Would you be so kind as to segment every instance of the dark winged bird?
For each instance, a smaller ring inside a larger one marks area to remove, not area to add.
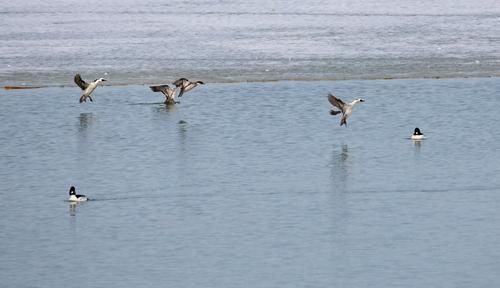
[[[93,101],[91,97],[90,96],[100,82],[106,81],[108,81],[103,78],[101,78],[97,79],[90,83],[87,83],[82,79],[80,74],[76,74],[74,77],[74,82],[83,90],[83,94],[80,98],[80,103],[85,102],[88,97],[90,101]]]
[[[360,102],[364,102],[364,99],[359,98],[349,103],[345,103],[340,99],[331,94],[328,95],[328,100],[332,105],[340,110],[341,111],[337,111],[332,109],[330,112],[331,115],[336,115],[342,112],[342,116],[341,120],[340,125],[341,126],[345,124],[347,126],[346,120],[351,114],[353,110],[354,105]]]
[[[176,95],[176,90],[172,88],[168,85],[159,85],[157,86],[150,86],[150,89],[154,92],[160,92],[164,94],[165,98],[165,104],[172,104],[179,103],[175,101]]]
[[[178,89],[180,86],[180,92],[178,96],[179,97],[180,97],[185,93],[191,90],[197,86],[199,84],[204,84],[204,82],[200,81],[192,82],[185,78],[181,78],[171,83],[174,84]]]

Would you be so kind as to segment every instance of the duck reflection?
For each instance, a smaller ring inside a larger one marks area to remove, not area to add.
[[[76,207],[77,203],[70,203],[69,206],[69,215],[72,216],[76,216]]]
[[[180,143],[182,148],[184,148],[187,136],[187,122],[184,120],[180,120],[178,123],[178,131]]]
[[[154,111],[157,112],[174,112],[176,109],[176,105],[171,103],[161,103],[161,105],[158,105],[153,108]]]
[[[79,120],[79,128],[80,132],[82,132],[92,125],[94,123],[95,119],[93,113],[80,113]]]
[[[72,216],[76,216],[77,210],[79,208],[76,208],[86,204],[85,202],[70,202],[69,205],[69,215]]]
[[[345,163],[347,160],[349,156],[348,153],[348,145],[344,144],[343,143],[340,155],[340,158],[341,162],[345,164]]]
[[[421,150],[422,142],[424,141],[420,140],[412,140],[414,147],[414,154],[415,156],[419,156]]]
[[[331,178],[333,182],[333,186],[341,191],[345,191],[350,173],[349,152],[349,148],[347,144],[343,144],[340,148],[339,152],[336,147],[332,154],[331,169]]]
[[[91,142],[88,138],[90,133],[92,129],[91,128],[94,124],[96,120],[96,119],[93,113],[80,113],[79,118],[78,116],[79,121],[78,134],[78,148],[80,152],[84,152],[85,156],[89,148],[88,149],[89,142]]]
[[[350,209],[349,208],[349,201],[347,201],[348,193],[348,183],[351,172],[351,164],[352,160],[349,151],[349,146],[345,144],[340,146],[336,145],[332,152],[330,177],[331,183],[330,204],[329,212],[331,217],[330,228],[333,241],[339,245],[344,245],[344,236],[350,232],[347,229],[349,218]],[[336,249],[339,253],[336,258],[344,258],[343,253],[344,249]]]
[[[171,112],[175,111],[176,107],[176,105],[172,103],[165,103],[164,105],[165,109],[167,112]]]

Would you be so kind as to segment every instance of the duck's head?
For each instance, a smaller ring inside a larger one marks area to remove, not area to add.
[[[360,102],[364,102],[365,100],[361,98],[358,98],[349,103],[351,106],[352,106]]]
[[[72,195],[76,195],[76,190],[74,186],[71,186],[69,192],[70,197]]]
[[[102,82],[107,81],[107,80],[103,78],[99,78],[94,81],[95,82],[97,83]]]
[[[198,84],[205,84],[205,83],[201,81],[197,81]]]
[[[414,135],[422,135],[422,134],[419,128],[417,126],[414,130],[413,136]]]

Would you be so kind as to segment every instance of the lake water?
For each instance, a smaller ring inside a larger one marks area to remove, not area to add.
[[[207,84],[187,93],[175,107],[164,106],[162,94],[150,92],[147,86],[98,87],[92,103],[78,104],[80,92],[78,87],[49,88],[0,92],[0,287],[407,287],[496,287],[500,285],[500,229],[500,155],[499,144],[500,78],[479,79],[323,81]],[[346,100],[361,97],[367,100],[357,106],[346,128],[339,126],[339,117],[329,116],[328,91]],[[87,203],[72,205],[66,201],[70,184],[92,199]],[[426,135],[426,140],[416,143],[407,138],[418,125]]]
[[[52,287],[228,287],[500,287],[500,148],[499,118],[500,104],[500,5],[497,0],[474,1],[468,0],[270,1],[180,0],[40,1],[1,1],[0,6],[0,86],[45,86],[34,90],[0,90],[0,287]],[[187,94],[176,107],[164,106],[162,94],[151,92],[146,84],[171,82],[180,76],[207,82]],[[366,101],[355,108],[346,128],[339,126],[340,118],[329,115],[329,91],[347,101],[362,96]],[[109,81],[93,93],[94,103],[77,103],[81,92],[72,81],[77,72],[87,80],[105,76]],[[66,201],[71,184],[92,199],[75,206]],[[417,143],[408,139],[414,128],[419,127],[428,138]],[[402,80],[374,80],[394,77]]]
[[[418,1],[406,0],[331,1],[319,0],[305,1],[265,0],[247,1],[205,0],[201,1],[123,0],[99,1],[56,0],[52,1],[25,0],[21,1],[1,1],[0,9],[0,85],[32,85],[36,86],[73,85],[72,76],[80,72],[85,79],[94,79],[104,76],[111,80],[110,84],[139,84],[172,81],[178,77],[199,78],[212,82],[266,81],[271,80],[315,80],[500,76],[500,5],[498,0],[473,1],[469,0]]]

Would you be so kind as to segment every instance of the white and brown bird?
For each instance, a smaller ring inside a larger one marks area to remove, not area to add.
[[[164,104],[174,104],[179,102],[175,101],[176,95],[176,89],[171,88],[169,85],[159,85],[157,86],[150,86],[150,89],[154,92],[160,92],[164,94],[165,98]]]
[[[341,119],[340,126],[344,125],[344,123],[347,127],[347,123],[346,121],[347,119],[352,113],[354,105],[360,102],[364,102],[365,100],[360,98],[353,101],[349,103],[345,103],[340,99],[331,94],[328,95],[328,100],[332,105],[340,110],[341,111],[337,111],[332,109],[330,112],[331,115],[336,115],[340,113],[342,113],[342,117]]]
[[[76,74],[74,77],[74,81],[83,91],[83,93],[79,101],[80,103],[85,102],[88,97],[91,102],[93,101],[91,97],[90,96],[100,82],[107,81],[107,80],[103,78],[99,78],[90,83],[87,83],[82,79],[80,74]]]
[[[185,78],[181,78],[171,83],[174,84],[178,89],[180,86],[180,91],[178,97],[182,97],[183,94],[191,90],[197,86],[199,84],[204,84],[204,82],[200,81],[192,82]]]

